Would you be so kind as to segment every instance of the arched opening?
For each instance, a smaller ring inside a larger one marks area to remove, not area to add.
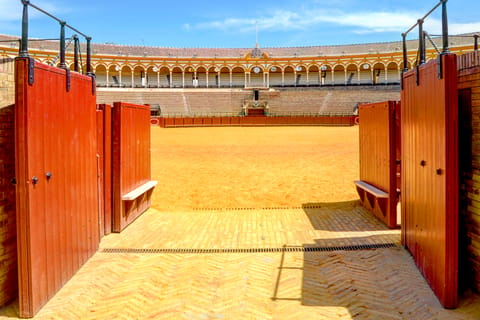
[[[307,84],[307,76],[306,67],[302,65],[296,65],[294,71],[295,69],[295,86],[306,86]]]
[[[189,66],[188,65],[185,69],[184,80],[184,87],[198,87],[198,81],[195,81],[196,76],[195,74],[195,70],[193,67]]]
[[[232,69],[232,87],[244,87],[246,86],[245,79],[245,72],[243,68],[239,67],[236,67]]]
[[[345,85],[346,83],[346,78],[345,67],[342,65],[336,65],[333,70],[333,84],[336,85]]]
[[[386,76],[385,65],[382,63],[375,63],[373,67],[373,76],[372,83],[375,84],[385,84],[386,82]]]
[[[366,62],[364,63],[363,63],[358,67],[360,68],[359,75],[358,79],[359,79],[358,83],[361,84],[371,84],[373,83],[372,74],[372,66],[370,63]]]
[[[143,66],[136,66],[133,70],[132,81],[133,79],[133,87],[138,88],[143,87],[147,87],[147,77],[145,69]]]
[[[309,67],[308,68],[308,75],[307,84],[310,86],[317,86],[321,85],[321,76],[320,69],[317,65],[313,65]]]
[[[333,78],[332,67],[329,65],[322,65],[320,68],[320,85],[332,85],[333,83]]]
[[[282,75],[281,68],[278,66],[271,66],[269,69],[269,86],[272,87],[278,87],[282,86]]]
[[[396,62],[391,62],[387,65],[386,78],[386,83],[392,84],[396,84],[400,83],[400,70],[401,70]]]
[[[354,64],[349,64],[346,69],[346,73],[345,84],[347,85],[351,85],[358,84],[359,82],[359,75],[358,66]]]
[[[121,66],[114,64],[109,66],[108,71],[107,86],[112,87],[120,87],[121,85],[122,80],[121,71]]]
[[[202,66],[201,66],[196,69],[196,78],[198,81],[198,87],[206,87],[206,68]]]
[[[288,66],[284,68],[284,74],[282,84],[284,86],[295,86],[295,80],[296,82],[294,67],[290,66]]]
[[[177,66],[171,70],[171,87],[176,88],[182,88],[183,86],[183,71],[181,67]]]
[[[224,87],[226,88],[231,87],[230,70],[228,67],[221,67],[220,70],[219,85],[220,87]]]
[[[264,79],[264,71],[262,67],[260,66],[255,66],[250,69],[250,76],[249,87],[256,87],[260,88],[266,86]]]
[[[147,66],[146,77],[146,87],[149,88],[157,88],[159,87],[158,80],[158,72],[159,68],[156,66],[149,66],[148,68]]]
[[[132,74],[132,70],[130,66],[123,66],[121,69],[120,73],[121,77],[120,84],[121,87],[133,87]]]
[[[210,66],[208,69],[208,77],[207,86],[210,87],[218,87],[218,67],[214,66]]]
[[[98,87],[106,87],[107,85],[107,69],[105,65],[101,64],[100,64],[96,66],[95,66],[93,70],[96,76],[96,83]]]
[[[168,67],[164,66],[163,66],[159,68],[158,73],[158,80],[160,87],[170,87],[170,71]]]

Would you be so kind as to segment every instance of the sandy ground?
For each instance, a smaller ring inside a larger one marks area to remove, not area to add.
[[[222,127],[200,128],[168,128],[152,127],[151,137],[152,167],[152,178],[159,181],[152,199],[152,207],[158,210],[172,210],[222,208],[246,208],[297,207],[308,204],[344,202],[358,199],[353,183],[359,176],[358,143],[358,127]]]

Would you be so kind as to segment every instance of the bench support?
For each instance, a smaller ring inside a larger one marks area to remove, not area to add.
[[[387,213],[388,208],[389,194],[364,181],[358,180],[353,182],[356,186],[357,192],[363,205],[369,210],[373,211],[375,215],[380,215],[380,218],[385,217]]]
[[[114,221],[112,232],[121,232],[126,226],[132,222],[137,218],[143,213],[150,208],[151,201],[151,197],[154,188],[158,182],[153,180],[145,183],[132,190],[127,193],[122,195],[118,201],[120,212],[120,218]]]

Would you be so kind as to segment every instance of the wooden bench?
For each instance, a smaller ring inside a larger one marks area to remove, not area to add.
[[[123,201],[132,201],[156,186],[158,182],[154,180],[152,180],[134,189],[121,197]]]
[[[386,216],[389,197],[388,193],[364,181],[357,180],[353,182],[356,185],[359,196],[362,203],[366,208],[371,210],[375,212],[376,210],[380,211],[379,214],[384,217]]]
[[[354,181],[354,182],[356,186],[374,195],[375,197],[380,198],[387,198],[389,197],[388,193],[385,192],[377,188],[376,187],[365,182],[360,180],[359,180]]]

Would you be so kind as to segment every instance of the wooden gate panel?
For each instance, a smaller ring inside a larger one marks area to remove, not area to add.
[[[17,208],[17,228],[19,279],[19,311],[21,317],[32,317],[78,269],[97,249],[99,240],[97,178],[95,95],[92,91],[92,78],[72,73],[70,81],[71,89],[67,91],[66,71],[38,63],[34,63],[34,84],[28,84],[28,58],[19,58],[16,62],[16,146]]]
[[[151,189],[147,192],[141,192],[137,199],[130,201],[122,200],[123,196],[149,182],[151,178],[150,141],[150,125],[149,123],[150,115],[148,106],[136,105],[124,103],[114,103],[112,116],[113,132],[112,136],[113,142],[112,156],[113,172],[112,180],[113,190],[113,232],[119,232],[122,230],[148,208],[150,204]]]
[[[438,60],[434,60],[404,74],[401,96],[402,106],[402,179],[402,241],[413,256],[417,265],[444,307],[453,308],[457,306],[458,271],[458,113],[456,59],[455,55],[442,55],[442,78],[439,78]]]
[[[396,101],[388,101],[376,103],[360,105],[359,109],[360,125],[359,130],[360,176],[360,180],[381,190],[388,194],[388,198],[384,200],[373,201],[368,201],[367,196],[364,190],[357,187],[363,203],[366,206],[373,212],[375,216],[391,228],[397,227],[397,138],[398,126],[396,122],[396,116],[398,107]],[[379,204],[384,201],[387,202],[383,207]]]

